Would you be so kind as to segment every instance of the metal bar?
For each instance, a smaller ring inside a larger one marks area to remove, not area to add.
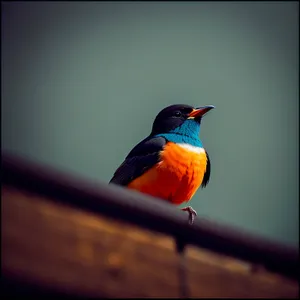
[[[264,266],[271,271],[278,272],[288,277],[298,278],[299,249],[292,248],[236,229],[201,218],[197,218],[191,227],[187,221],[187,215],[169,203],[118,186],[105,184],[100,182],[89,183],[81,179],[23,159],[14,155],[2,153],[2,184],[12,186],[46,196],[51,200],[109,216],[129,222],[145,228],[161,232],[183,240],[188,244],[192,244],[223,254]]]

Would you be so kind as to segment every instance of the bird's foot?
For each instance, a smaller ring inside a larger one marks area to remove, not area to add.
[[[180,210],[187,211],[189,215],[189,224],[192,225],[196,216],[197,216],[197,212],[190,206],[183,208]]]

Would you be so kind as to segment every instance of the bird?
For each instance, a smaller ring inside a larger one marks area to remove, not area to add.
[[[154,120],[150,134],[133,148],[125,158],[121,165],[117,168],[108,184],[116,184],[163,200],[175,205],[179,205],[189,202],[200,187],[205,188],[210,180],[211,170],[211,165],[210,158],[200,139],[200,129],[203,116],[216,106],[210,105],[195,108],[192,106],[184,104],[175,104],[164,108],[157,115]],[[181,209],[189,213],[188,222],[192,225],[197,213],[190,205]]]

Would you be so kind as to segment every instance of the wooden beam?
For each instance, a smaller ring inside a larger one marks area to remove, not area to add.
[[[76,208],[106,216],[116,219],[175,238],[179,238],[187,244],[199,246],[215,252],[248,261],[255,264],[261,265],[269,270],[294,278],[299,278],[299,248],[292,248],[249,233],[241,230],[213,222],[202,217],[196,219],[193,226],[189,226],[186,214],[170,204],[155,198],[119,187],[98,182],[91,183],[70,174],[65,174],[54,169],[37,164],[9,154],[2,154],[2,183],[46,197],[50,200]]]
[[[125,222],[102,216],[53,201],[41,196],[6,186],[2,186],[2,276],[18,288],[18,282],[32,286],[33,290],[37,289],[88,297],[180,297],[180,257],[175,253],[174,243],[171,237],[146,230]],[[298,298],[298,282],[267,273],[252,273],[250,264],[189,246],[186,255],[186,280],[190,297],[257,297]]]

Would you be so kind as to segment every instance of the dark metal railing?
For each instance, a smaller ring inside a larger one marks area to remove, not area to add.
[[[90,183],[70,175],[61,173],[54,170],[25,160],[10,154],[2,153],[2,184],[12,186],[49,197],[49,199],[82,209],[91,211],[138,225],[146,228],[173,236],[175,239],[179,237],[187,243],[199,246],[215,252],[227,255],[253,263],[262,265],[271,271],[278,272],[286,276],[297,278],[299,274],[298,267],[299,249],[291,248],[251,234],[198,217],[191,227],[187,221],[187,215],[169,203],[132,191],[113,185],[104,184],[100,182]]]

